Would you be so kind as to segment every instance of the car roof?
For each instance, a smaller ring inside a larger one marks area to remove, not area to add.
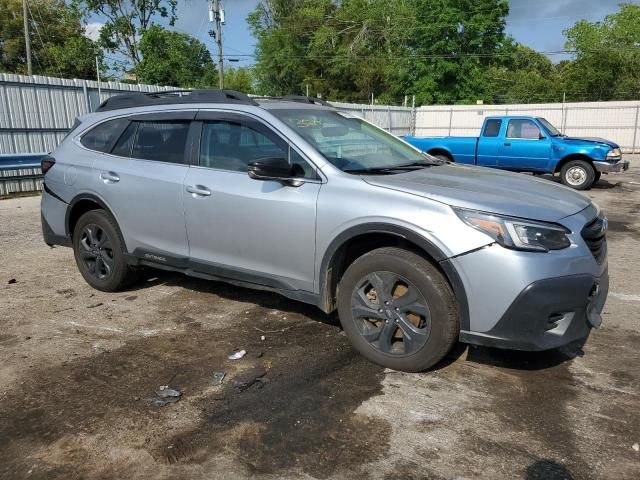
[[[231,90],[209,89],[202,89],[198,90],[181,90],[154,92],[134,92],[113,96],[101,103],[95,112],[102,112],[141,107],[198,104],[225,104],[257,106],[267,109],[282,108],[306,108],[331,107],[328,103],[316,98],[292,95],[280,97],[251,97],[241,92]]]

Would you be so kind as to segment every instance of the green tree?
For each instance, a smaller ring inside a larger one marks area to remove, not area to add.
[[[507,40],[504,29],[509,4],[504,0],[262,0],[248,19],[257,40],[255,73],[259,92],[267,94],[304,93],[308,85],[312,94],[321,93],[334,99],[366,101],[373,95],[383,101],[401,102],[406,94],[416,94],[419,103],[466,102],[489,98],[490,83],[486,73]]]
[[[486,71],[487,84],[489,89],[487,93],[493,103],[537,103],[556,102],[562,100],[562,80],[558,68],[544,55],[520,44],[507,42],[503,49],[503,57]]]
[[[162,85],[168,85],[186,88],[196,88],[211,87],[218,84],[218,75],[209,52],[204,44],[195,38],[183,33],[168,30],[158,25],[151,25],[143,34],[139,44],[139,52],[141,59],[135,68],[135,72],[139,82]]]
[[[226,89],[230,89],[249,94],[254,92],[252,73],[250,69],[245,67],[234,68],[230,67],[231,68],[225,68],[224,73],[224,84]]]
[[[637,99],[640,95],[640,5],[622,4],[618,12],[607,16],[602,22],[589,22],[583,19],[564,32],[567,38],[566,49],[576,50],[575,61],[563,65],[562,72],[568,100],[614,100]]]
[[[82,12],[72,4],[66,4],[64,0],[28,0],[29,11],[28,18],[30,28],[33,70],[35,74],[47,75],[70,78],[96,79],[96,66],[95,61],[96,55],[101,63],[102,54],[97,44],[84,35],[83,18]],[[0,70],[13,73],[27,74],[26,51],[23,26],[23,8],[21,0],[0,0]]]
[[[149,28],[160,18],[167,20],[169,25],[173,26],[177,18],[177,0],[77,0],[90,12],[99,15],[105,22],[100,31],[100,44],[106,50],[112,53],[117,53],[124,56],[128,61],[135,68],[142,59],[142,54],[139,43],[145,32]]]

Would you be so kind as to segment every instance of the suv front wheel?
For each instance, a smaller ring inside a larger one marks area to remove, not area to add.
[[[124,261],[124,244],[115,220],[104,210],[92,210],[82,215],[75,226],[73,233],[73,245],[75,259],[80,272],[89,285],[96,289],[107,292],[112,292],[120,290],[126,287],[135,279],[133,268]]]
[[[398,248],[387,247],[374,250],[357,259],[347,269],[338,286],[338,312],[344,331],[356,349],[373,362],[392,369],[413,372],[422,371],[438,363],[448,352],[456,341],[459,331],[457,303],[450,287],[443,275],[426,259],[412,252]]]

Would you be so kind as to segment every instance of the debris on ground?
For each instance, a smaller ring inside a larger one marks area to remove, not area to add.
[[[632,447],[633,450],[637,452],[640,451],[640,444],[636,443],[634,443]]]
[[[241,392],[249,388],[255,384],[258,388],[262,388],[263,384],[266,383],[265,377],[267,373],[267,370],[263,368],[255,368],[246,372],[245,372],[234,379],[234,386]]]
[[[180,400],[182,396],[182,392],[176,389],[171,388],[167,385],[159,386],[158,390],[155,391],[156,397],[149,399],[149,403],[153,406],[164,406],[168,404],[175,403]]]
[[[263,334],[261,337],[261,341],[265,341],[266,338]]]
[[[95,304],[89,305],[86,307],[91,309],[93,308],[96,308],[103,305],[103,304],[104,303],[100,302]]]
[[[236,351],[228,356],[228,359],[233,360],[237,360],[242,358],[247,354],[246,350],[239,350],[241,351]]]
[[[125,300],[130,301],[136,300],[138,298],[137,295],[131,295],[126,297],[125,296]]]
[[[13,278],[12,278],[8,280],[8,284],[13,284],[17,283],[17,279]]]
[[[225,374],[224,372],[215,372],[213,375],[213,379],[212,381],[213,385],[217,385],[215,386],[222,384]]]

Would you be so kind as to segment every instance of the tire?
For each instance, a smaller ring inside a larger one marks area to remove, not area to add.
[[[571,160],[564,165],[561,170],[561,180],[563,184],[577,190],[584,190],[590,188],[595,181],[595,170],[589,162],[582,160]]]
[[[343,329],[356,350],[373,362],[388,368],[409,372],[423,371],[435,365],[446,355],[457,340],[459,329],[459,319],[456,299],[446,279],[429,261],[410,251],[392,247],[386,247],[371,251],[354,261],[347,269],[339,283],[337,296],[338,312]],[[378,295],[378,288],[384,294]]]
[[[450,162],[454,162],[453,161],[449,156],[442,154],[437,154],[433,155],[432,153],[432,156],[446,163]]]
[[[92,210],[82,215],[76,224],[73,235],[73,246],[76,263],[80,272],[87,283],[97,290],[108,292],[114,292],[124,289],[132,283],[136,277],[133,267],[127,264],[124,258],[124,241],[115,220],[105,210]]]

